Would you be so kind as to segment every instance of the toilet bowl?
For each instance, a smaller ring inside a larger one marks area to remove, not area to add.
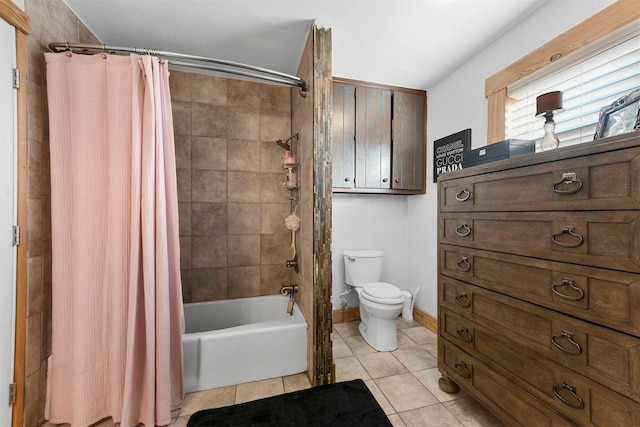
[[[355,289],[360,303],[360,312],[361,322],[359,326],[360,334],[370,346],[379,351],[391,351],[397,349],[397,332],[396,319],[402,311],[405,298],[401,290],[392,284],[380,281],[384,252],[375,250],[344,251],[346,283]]]

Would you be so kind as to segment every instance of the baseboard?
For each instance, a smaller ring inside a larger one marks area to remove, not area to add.
[[[424,326],[428,329],[437,334],[438,325],[437,323],[437,319],[431,316],[417,307],[414,307],[413,314],[414,320]]]
[[[333,310],[332,315],[332,321],[334,324],[347,322],[360,319],[359,307],[355,307],[344,310]],[[415,321],[437,334],[437,319],[431,316],[417,307],[414,307],[413,314]]]
[[[334,324],[347,322],[355,320],[360,319],[359,307],[353,307],[353,308],[337,310],[333,310],[332,315],[332,320]]]

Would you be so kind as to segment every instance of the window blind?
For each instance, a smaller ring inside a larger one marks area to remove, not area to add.
[[[543,129],[544,117],[536,118],[536,97],[544,93],[559,90],[563,92],[563,110],[555,112],[556,133],[560,141],[560,147],[593,140],[601,109],[640,87],[640,36],[637,23],[634,27],[604,42],[558,64],[554,63],[542,70],[543,74],[532,75],[524,81],[517,82],[509,87],[509,97],[513,100],[508,110],[507,129],[508,138],[540,140],[544,134]]]

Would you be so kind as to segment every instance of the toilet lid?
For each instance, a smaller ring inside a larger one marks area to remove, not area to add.
[[[401,303],[405,300],[401,290],[392,284],[384,282],[372,282],[364,285],[362,289],[362,296],[366,299],[375,302],[390,304]]]

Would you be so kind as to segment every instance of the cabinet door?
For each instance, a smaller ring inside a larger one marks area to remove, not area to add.
[[[393,97],[393,135],[392,172],[392,188],[406,190],[425,190],[425,107],[426,97],[417,94],[395,91]]]
[[[338,83],[333,83],[333,105],[332,128],[333,133],[332,186],[335,188],[353,188],[354,184],[355,124],[355,86]]]
[[[357,87],[356,92],[356,178],[355,187],[360,188],[390,189],[391,148],[391,91],[366,87]]]

